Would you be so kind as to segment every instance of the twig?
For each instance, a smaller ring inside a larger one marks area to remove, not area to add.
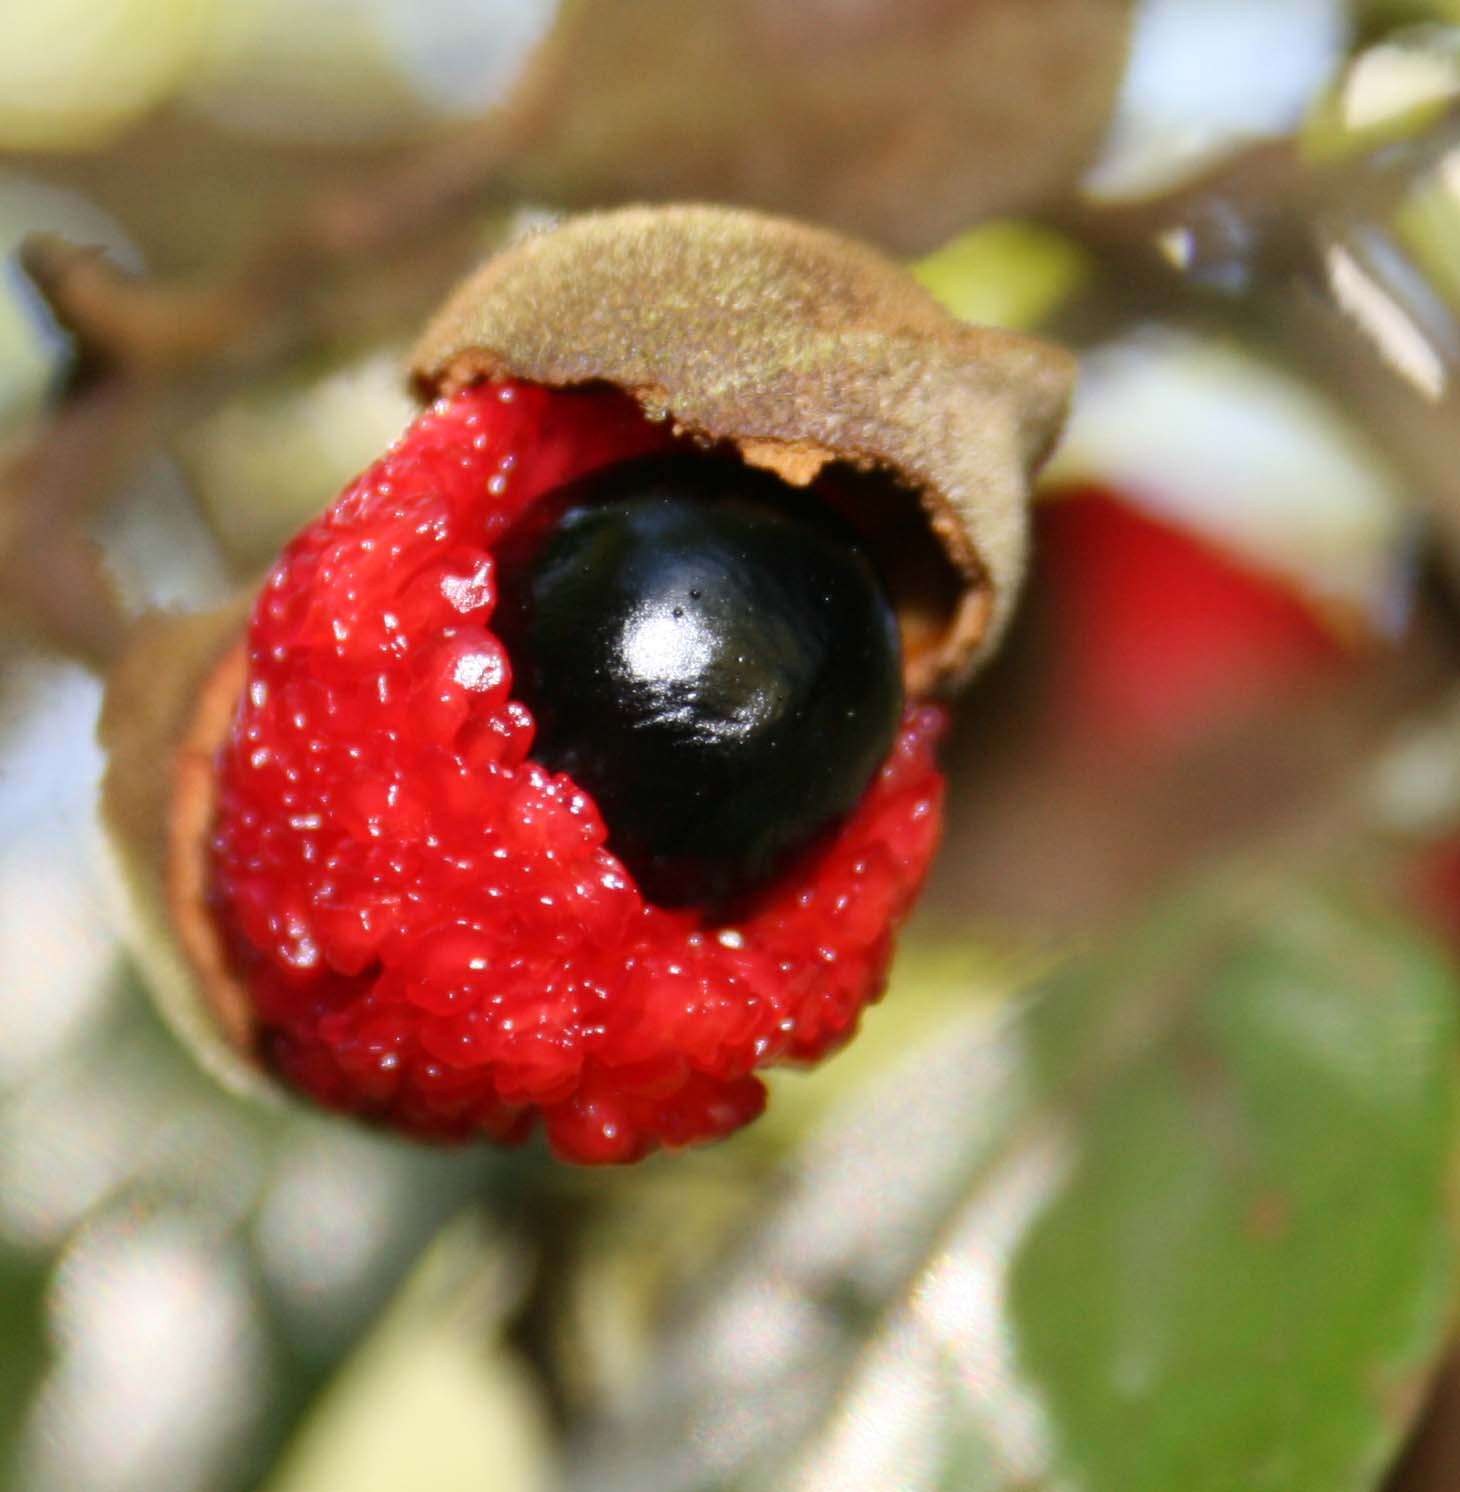
[[[42,424],[16,447],[0,455],[0,595],[12,620],[40,632],[51,645],[100,668],[108,664],[128,624],[85,522],[123,487],[145,454],[188,417],[250,380],[262,378],[313,348],[351,333],[357,315],[398,311],[417,317],[461,266],[477,215],[491,200],[490,180],[515,136],[505,127],[477,129],[404,168],[329,194],[237,268],[209,282],[127,275],[98,251],[51,236],[35,236],[22,249],[22,263],[75,346],[69,389]]]

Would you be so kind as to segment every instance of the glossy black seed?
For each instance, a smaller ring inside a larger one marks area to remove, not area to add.
[[[895,618],[877,574],[849,528],[820,502],[766,473],[711,454],[646,457],[607,468],[563,489],[545,510],[559,515],[546,529],[503,554],[503,595],[495,623],[512,656],[517,692],[539,721],[533,757],[570,775],[594,796],[609,829],[611,843],[650,899],[662,905],[718,904],[757,887],[854,808],[892,745],[902,710],[901,653]]]

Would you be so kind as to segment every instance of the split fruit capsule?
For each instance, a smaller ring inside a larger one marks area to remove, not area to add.
[[[1036,341],[954,322],[903,271],[873,252],[821,230],[741,212],[686,206],[589,215],[523,241],[491,261],[450,300],[419,343],[412,375],[428,406],[400,440],[286,547],[243,613],[144,626],[113,680],[102,729],[112,754],[104,802],[165,1010],[218,1071],[295,1088],[324,1104],[428,1139],[520,1141],[540,1122],[555,1153],[577,1163],[619,1162],[728,1135],[762,1111],[767,1065],[815,1062],[847,1041],[883,984],[895,936],[935,853],[944,787],[935,756],[946,715],[937,697],[988,657],[1008,617],[1022,570],[1029,477],[1052,444],[1069,396],[1070,358]]]

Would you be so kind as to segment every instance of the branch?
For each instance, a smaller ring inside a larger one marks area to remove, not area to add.
[[[463,268],[479,244],[479,214],[494,200],[490,182],[512,140],[503,128],[480,128],[431,151],[404,169],[396,167],[326,196],[234,270],[207,281],[137,276],[123,271],[97,250],[47,235],[31,238],[22,247],[21,262],[75,347],[67,390],[45,420],[16,446],[0,454],[0,588],[7,617],[70,655],[102,668],[114,654],[129,625],[85,522],[121,490],[146,454],[183,422],[253,380],[264,379],[312,349],[382,328],[380,322],[415,323]]]

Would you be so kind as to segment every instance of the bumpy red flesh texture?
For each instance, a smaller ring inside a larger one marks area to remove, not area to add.
[[[545,492],[600,465],[674,443],[615,391],[563,392],[510,383],[477,386],[432,409],[282,554],[249,625],[249,677],[221,763],[215,858],[217,904],[238,969],[253,994],[267,1055],[282,1076],[330,1106],[378,1118],[422,1137],[520,1139],[540,1115],[556,1152],[578,1162],[614,1162],[727,1134],[759,1114],[766,1095],[754,1071],[771,1063],[816,1060],[846,1040],[882,985],[893,933],[925,874],[940,828],[942,781],[933,757],[944,716],[935,706],[909,708],[893,752],[858,809],[827,844],[777,880],[730,927],[648,905],[612,852],[596,804],[569,779],[532,761],[533,719],[511,693],[511,664],[489,627],[495,598],[494,551],[513,523]]]

